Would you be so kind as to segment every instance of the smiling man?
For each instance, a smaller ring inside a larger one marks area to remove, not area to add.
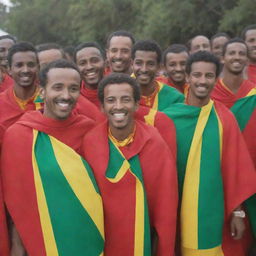
[[[83,146],[85,158],[91,166],[103,198],[105,231],[105,244],[104,255],[108,256],[119,255],[134,255],[138,256],[147,255],[156,255],[161,256],[174,255],[174,248],[176,221],[177,199],[177,185],[175,165],[175,161],[170,152],[168,147],[154,128],[146,125],[140,121],[133,119],[140,99],[140,90],[135,80],[128,75],[113,73],[102,80],[99,86],[99,98],[102,105],[102,109],[108,120],[95,128],[85,136]],[[156,252],[151,254],[151,243]]]
[[[223,52],[223,68],[221,76],[221,79],[219,79],[211,95],[213,99],[222,103],[229,108],[230,108],[235,104],[237,100],[241,98],[246,97],[255,86],[255,84],[248,80],[244,80],[244,69],[248,62],[248,50],[247,46],[243,40],[238,38],[234,38],[229,41],[224,45]]]
[[[210,41],[209,40],[206,36],[202,35],[198,35],[189,40],[189,41],[188,45],[190,54],[192,54],[198,51],[211,51]]]
[[[94,42],[89,42],[81,44],[75,48],[74,53],[74,60],[78,67],[80,71],[82,77],[81,94],[82,95],[98,107],[100,107],[100,103],[98,98],[97,91],[98,85],[102,78],[103,78],[105,65],[104,52],[98,44]]]
[[[123,73],[130,74],[132,73],[131,64],[132,63],[131,56],[131,51],[132,47],[135,42],[135,40],[133,36],[130,32],[121,30],[120,31],[116,31],[109,35],[108,40],[107,38],[106,50],[108,63],[110,70],[110,72],[118,72]]]
[[[184,96],[179,92],[175,89],[167,85],[156,80],[156,75],[160,65],[161,57],[161,50],[159,46],[155,41],[147,40],[142,40],[144,41],[139,41],[133,46],[132,51],[133,67],[134,75],[140,87],[142,96],[140,101],[140,105],[141,105],[161,111],[168,107],[172,104],[178,102],[184,102]]]
[[[199,51],[189,57],[186,67],[187,78],[189,89],[186,104],[173,104],[169,109],[164,111],[175,123],[177,135],[177,160],[179,187],[181,202],[180,222],[181,226],[181,255],[209,255],[242,256],[246,254],[241,242],[244,230],[244,213],[241,209],[241,204],[249,197],[255,193],[256,174],[247,149],[235,119],[231,112],[223,105],[210,100],[210,95],[220,71],[219,60],[213,55],[205,51]]]
[[[6,131],[3,142],[1,164],[4,198],[9,214],[14,224],[11,230],[12,246],[12,255],[24,255],[25,251],[29,256],[47,255],[87,255],[98,256],[103,252],[104,242],[103,211],[101,197],[89,165],[79,154],[82,138],[93,126],[94,122],[84,116],[71,114],[79,97],[81,78],[77,66],[63,59],[46,65],[40,72],[39,78],[41,87],[40,94],[44,101],[44,109],[40,111],[32,111],[26,114]]]
[[[158,77],[157,80],[173,87],[179,91],[184,94],[184,93],[187,89],[186,79],[185,74],[185,70],[186,62],[189,56],[188,50],[185,45],[179,44],[173,44],[164,51],[163,56],[163,62],[166,74],[167,74],[167,78],[163,77]]]

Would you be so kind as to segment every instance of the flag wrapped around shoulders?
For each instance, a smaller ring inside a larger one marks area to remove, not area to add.
[[[176,104],[164,112],[173,120],[176,126],[177,140],[178,175],[181,203],[181,234],[183,255],[245,255],[240,243],[233,240],[229,233],[223,233],[224,226],[228,225],[232,211],[255,192],[255,185],[256,177],[254,169],[245,144],[237,126],[235,119],[230,112],[222,104],[210,102],[201,108],[184,104]],[[231,142],[233,146],[231,150],[230,146]]]

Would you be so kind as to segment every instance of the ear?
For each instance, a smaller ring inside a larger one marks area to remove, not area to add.
[[[42,100],[46,99],[45,98],[45,88],[41,87],[40,87],[39,91],[39,95]]]

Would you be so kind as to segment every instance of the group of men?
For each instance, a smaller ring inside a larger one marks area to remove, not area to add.
[[[187,45],[173,44],[163,52],[154,40],[135,41],[133,35],[126,31],[117,31],[109,35],[106,44],[106,54],[96,42],[83,43],[74,48],[73,56],[69,57],[59,45],[52,43],[42,44],[35,47],[27,42],[17,42],[11,35],[0,37],[0,63],[1,67],[0,102],[0,144],[1,154],[0,177],[0,256],[69,256],[73,255],[140,256],[237,256],[256,255],[256,142],[254,134],[256,126],[256,80],[256,25],[250,25],[242,32],[242,38],[230,38],[225,32],[214,35],[210,40],[202,34],[192,38]]]

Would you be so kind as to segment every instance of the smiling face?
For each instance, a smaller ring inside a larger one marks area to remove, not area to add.
[[[157,61],[157,53],[152,51],[147,51],[137,50],[134,57],[133,64],[133,68],[134,74],[138,83],[141,85],[139,86],[144,86],[146,87],[151,85],[154,81],[156,75],[159,68],[159,65]]]
[[[34,86],[37,78],[38,69],[38,65],[37,58],[35,53],[31,51],[27,51],[25,52],[16,52],[12,57],[12,63],[10,69],[10,74],[15,82],[15,86],[23,87],[24,88]]]
[[[191,42],[190,53],[190,54],[194,53],[198,51],[209,51],[209,52],[211,51],[210,42],[208,38],[204,36],[199,35],[199,36],[194,37]]]
[[[104,61],[102,56],[100,52],[97,48],[93,47],[86,47],[88,48],[84,48],[77,52],[76,57],[76,63],[78,67],[81,74],[82,78],[88,86],[94,89],[96,89],[98,85],[98,84],[103,77],[104,71]]]
[[[7,69],[8,65],[7,54],[8,56],[8,50],[15,44],[14,41],[8,38],[6,38],[1,40],[0,41],[0,66],[1,66],[5,69]]]
[[[113,135],[119,134],[121,130],[124,137],[128,136],[131,132],[133,128],[134,124],[134,113],[138,107],[138,103],[134,101],[133,87],[127,83],[122,83],[120,84],[111,84],[107,85],[104,89],[104,102],[102,106],[103,111],[106,115],[109,121],[110,129]]]
[[[245,35],[245,41],[248,47],[249,51],[249,57],[251,62],[256,63],[256,29],[251,29],[253,30],[248,30]]]
[[[216,82],[216,65],[213,63],[200,61],[198,62],[194,62],[191,66],[191,70],[190,74],[187,75],[187,80],[189,84],[190,91],[189,92],[190,96],[195,100],[199,101],[208,102],[210,98],[210,94]]]
[[[223,57],[224,65],[224,70],[227,72],[238,75],[242,73],[246,65],[248,60],[247,55],[247,49],[245,44],[238,42],[233,42],[235,43],[228,44],[224,55]]]
[[[47,82],[45,87],[41,88],[41,96],[44,101],[44,115],[48,117],[53,119],[62,120],[68,118],[71,112],[75,105],[80,94],[80,83],[81,81],[79,73],[75,70],[70,68],[51,68],[47,74]]]
[[[212,40],[212,52],[217,58],[221,59],[222,57],[223,52],[223,48],[226,42],[230,41],[229,40],[228,38],[224,36],[219,36],[221,37],[217,37]]]
[[[129,37],[123,36],[113,36],[109,42],[109,46],[107,50],[107,58],[112,72],[128,73],[130,72],[131,62],[131,55],[132,41]]]
[[[184,51],[184,52],[177,53],[169,52],[166,56],[166,61],[165,68],[168,76],[175,84],[179,84],[183,85],[185,82],[185,70],[186,62],[188,58],[188,53]]]

